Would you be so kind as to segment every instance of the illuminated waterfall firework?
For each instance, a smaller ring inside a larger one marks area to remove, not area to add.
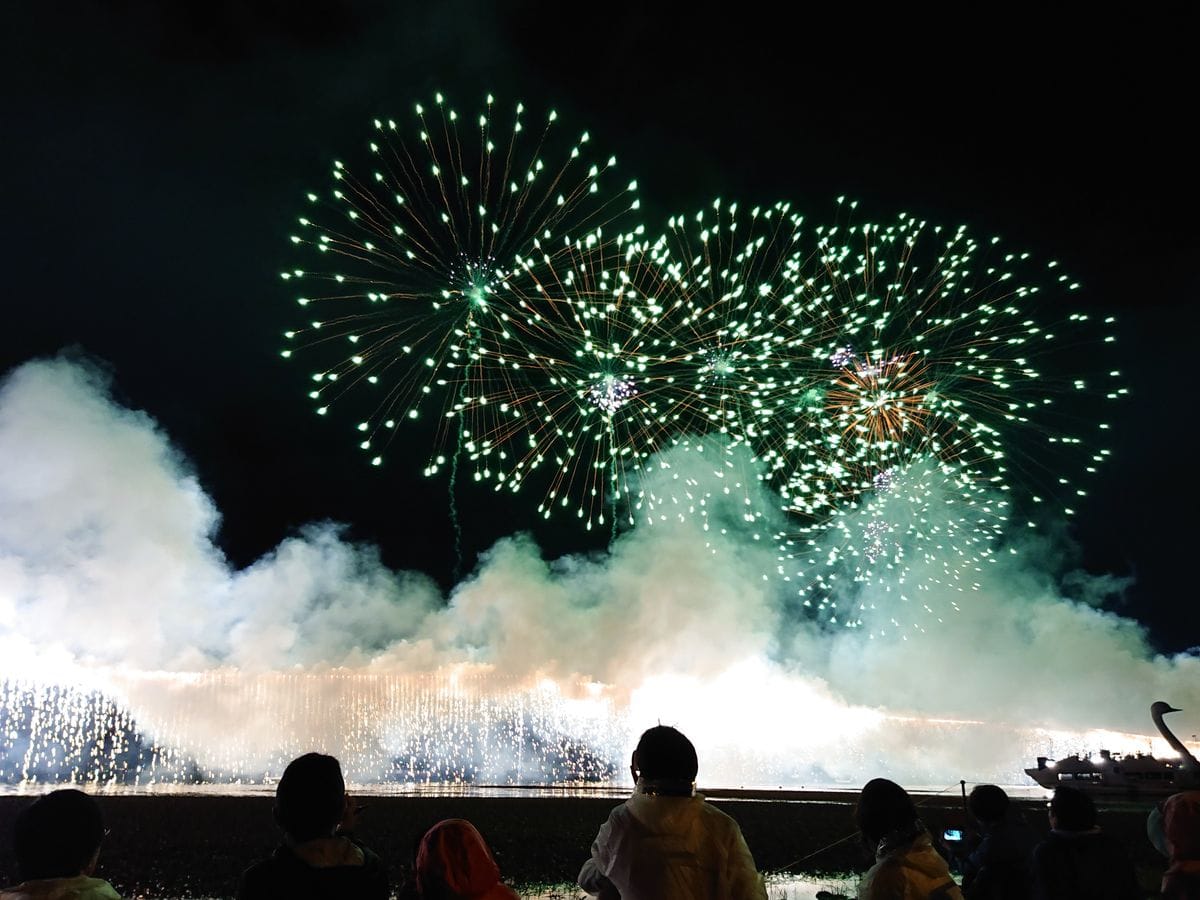
[[[68,781],[127,786],[207,782],[255,782],[279,776],[287,762],[319,742],[342,760],[348,776],[363,784],[558,784],[608,781],[614,774],[613,762],[629,735],[614,730],[612,705],[584,684],[570,697],[558,683],[540,679],[526,684],[459,667],[438,672],[413,675],[340,671],[253,674],[234,670],[179,675],[126,673],[115,677],[119,690],[146,705],[150,697],[187,699],[172,715],[152,714],[153,742],[124,707],[99,690],[0,680],[0,783]],[[215,741],[209,716],[235,713],[243,723]]]
[[[876,765],[880,741],[896,748],[890,765],[910,783],[939,785],[955,767],[957,745],[974,747],[974,770],[1005,784],[1019,779],[1018,760],[1040,754],[1062,755],[1089,746],[1105,746],[1116,752],[1144,751],[1150,745],[1146,736],[1116,732],[1069,732],[978,720],[890,715],[866,708],[843,705],[809,686],[750,663],[706,681],[666,676],[648,680],[635,697],[617,704],[610,689],[597,684],[502,678],[482,667],[456,667],[420,674],[336,670],[283,673],[253,673],[231,670],[184,674],[126,672],[115,676],[109,687],[149,710],[147,722],[134,721],[124,704],[97,690],[0,680],[0,784],[76,783],[110,787],[272,783],[292,758],[317,746],[339,758],[350,782],[378,790],[418,786],[593,785],[619,781],[626,749],[653,709],[669,705],[681,727],[704,749],[703,772],[707,786],[778,787],[858,785],[862,767]],[[786,723],[766,713],[783,705],[792,711]],[[1157,753],[1168,749],[1155,738]]]

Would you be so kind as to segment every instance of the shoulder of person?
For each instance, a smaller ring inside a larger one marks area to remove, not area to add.
[[[635,798],[631,798],[613,807],[610,811],[606,821],[612,823],[634,816],[632,805]]]
[[[364,873],[375,883],[390,887],[390,876],[386,863],[379,855],[367,847],[360,845],[364,859],[363,865]]]
[[[357,838],[348,837],[348,840],[358,848],[363,855],[364,865],[382,865],[382,860],[378,853],[374,851]]]
[[[257,860],[243,871],[239,880],[237,896],[240,900],[253,900],[257,898],[271,896],[274,888],[282,877],[296,869],[298,861],[286,846],[280,845],[270,856]]]
[[[1050,832],[1041,841],[1037,842],[1033,849],[1033,856],[1035,859],[1055,856],[1061,853],[1065,845],[1063,836],[1055,832]]]
[[[119,894],[107,880],[84,875],[73,878],[65,879],[48,879],[44,881],[25,882],[0,891],[0,900],[36,900],[43,897],[70,897],[79,900],[122,900]]]
[[[707,814],[711,816],[726,819],[732,822],[737,822],[730,815],[718,806],[709,801],[708,799],[700,795],[696,795],[695,799],[699,804],[701,809]]]
[[[859,900],[901,900],[906,896],[907,880],[900,861],[895,858],[885,858],[874,865],[865,875],[860,888]]]
[[[88,900],[121,900],[121,896],[111,884],[104,879],[92,878],[86,893],[81,895]]]

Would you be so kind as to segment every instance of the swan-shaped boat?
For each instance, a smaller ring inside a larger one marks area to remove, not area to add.
[[[1038,756],[1036,768],[1025,769],[1026,773],[1044,788],[1052,789],[1062,784],[1094,792],[1140,795],[1163,795],[1200,787],[1200,764],[1183,742],[1173,733],[1163,720],[1163,715],[1180,711],[1161,700],[1151,705],[1151,716],[1159,732],[1170,746],[1179,754],[1179,758],[1161,758],[1148,754],[1115,754],[1105,749],[1092,757],[1075,755],[1054,761]]]

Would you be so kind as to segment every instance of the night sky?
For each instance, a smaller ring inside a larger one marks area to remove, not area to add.
[[[1136,578],[1119,610],[1146,622],[1159,649],[1180,650],[1200,643],[1200,614],[1191,577],[1195,563],[1192,358],[1200,283],[1195,126],[1195,23],[1169,17],[1136,21],[1033,17],[999,6],[975,19],[869,18],[865,6],[837,13],[797,6],[787,20],[756,4],[645,10],[640,4],[298,2],[24,3],[6,12],[3,91],[4,316],[0,328],[0,370],[65,349],[109,366],[120,401],[153,415],[188,458],[224,516],[218,541],[235,567],[249,564],[305,523],[329,519],[347,523],[349,537],[377,543],[388,566],[421,569],[448,586],[455,561],[444,481],[423,479],[417,467],[370,468],[346,423],[313,416],[303,370],[280,360],[281,332],[296,323],[293,295],[277,274],[304,262],[285,238],[308,190],[325,190],[331,159],[360,152],[374,116],[399,118],[438,89],[466,108],[489,92],[539,111],[553,107],[640,184],[648,228],[719,195],[751,204],[788,199],[815,221],[833,217],[838,194],[859,199],[869,215],[887,218],[900,211],[991,235],[1060,262],[1085,285],[1076,301],[1120,318],[1118,356],[1133,396],[1112,412],[1114,457],[1071,527],[1080,552],[1063,566]],[[531,529],[548,555],[600,549],[597,537],[536,517],[534,496],[497,495],[465,485],[458,495],[468,561],[504,534]]]

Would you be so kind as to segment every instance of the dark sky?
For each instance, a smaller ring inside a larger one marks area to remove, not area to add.
[[[1123,610],[1143,620],[1164,650],[1200,645],[1200,615],[1191,578],[1195,544],[1190,361],[1197,327],[1198,249],[1195,111],[1194,19],[1048,18],[994,5],[961,20],[891,15],[875,20],[859,5],[840,13],[797,5],[787,19],[754,3],[703,5],[440,2],[25,3],[4,13],[3,164],[5,313],[0,329],[0,370],[71,347],[110,365],[122,401],[152,414],[192,462],[224,515],[219,541],[235,565],[246,565],[308,521],[332,519],[348,523],[350,536],[377,542],[390,566],[422,569],[447,583],[454,563],[445,484],[399,467],[371,470],[341,424],[313,418],[301,374],[279,361],[280,332],[293,323],[292,298],[276,274],[297,261],[285,237],[307,190],[327,187],[329,160],[362,147],[373,116],[397,116],[438,89],[468,106],[489,92],[558,112],[612,153],[640,184],[649,215],[693,208],[714,195],[761,203],[788,198],[816,218],[830,217],[836,195],[855,197],[881,218],[901,211],[1006,237],[1064,265],[1085,284],[1087,304],[1120,315],[1119,361],[1134,394],[1114,415],[1114,458],[1072,528],[1085,569],[1137,577]],[[597,547],[584,533],[540,526],[530,503],[500,503],[468,489],[459,492],[468,557],[515,529],[531,528],[551,554]]]

